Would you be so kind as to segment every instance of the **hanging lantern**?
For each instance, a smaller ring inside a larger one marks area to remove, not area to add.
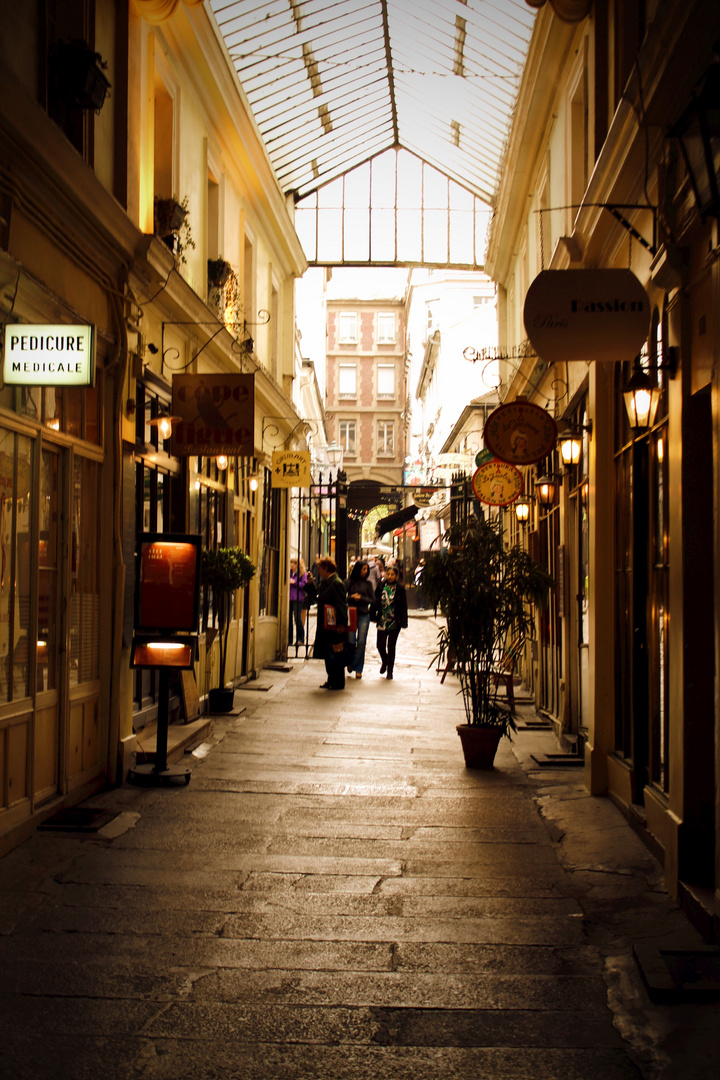
[[[653,426],[661,394],[661,390],[658,386],[653,384],[648,374],[641,366],[637,358],[632,375],[623,392],[624,401],[631,429],[635,432],[646,431]]]

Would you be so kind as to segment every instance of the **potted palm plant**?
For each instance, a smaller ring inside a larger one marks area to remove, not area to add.
[[[533,603],[543,603],[553,579],[519,545],[505,546],[500,523],[478,517],[455,524],[444,536],[446,547],[426,557],[423,579],[427,605],[441,610],[447,624],[440,630],[438,659],[441,665],[453,660],[460,683],[467,723],[457,727],[468,767],[491,768],[500,739],[516,729],[509,704],[499,697],[498,666],[511,642],[533,634]]]
[[[239,588],[246,587],[255,574],[256,569],[249,557],[238,547],[212,549],[204,550],[202,554],[202,580],[204,585],[211,588],[213,600],[213,615],[217,625],[219,646],[219,687],[209,690],[209,700],[210,710],[214,712],[225,712],[232,708],[234,690],[225,688],[225,671],[232,598],[232,593]]]

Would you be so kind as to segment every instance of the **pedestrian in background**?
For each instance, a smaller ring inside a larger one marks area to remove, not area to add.
[[[385,579],[376,589],[374,610],[377,616],[377,648],[382,661],[380,671],[381,675],[387,672],[386,678],[392,681],[395,660],[397,639],[401,630],[408,627],[407,599],[404,586],[399,582],[396,565],[389,565],[386,570]]]
[[[347,635],[346,631],[348,616],[347,596],[344,585],[338,574],[335,562],[327,556],[317,562],[320,584],[318,591],[318,612],[316,633],[313,656],[325,660],[327,678],[320,688],[331,690],[341,690],[345,688],[345,646]]]
[[[305,587],[308,577],[303,559],[290,558],[289,587],[290,610],[289,627],[289,644],[293,645],[293,625],[295,628],[297,644],[304,644],[305,638],[305,621],[307,616]]]
[[[356,680],[362,678],[365,656],[366,644],[370,620],[370,611],[375,599],[375,592],[369,576],[369,563],[365,560],[360,560],[354,565],[346,584],[348,599],[348,605],[357,609],[357,631],[349,631],[348,642],[351,655],[348,664],[348,673],[355,673]]]

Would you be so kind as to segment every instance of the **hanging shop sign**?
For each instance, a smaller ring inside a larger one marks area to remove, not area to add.
[[[95,360],[95,340],[94,327],[90,325],[44,325],[11,324],[5,326],[3,376],[5,384],[18,385],[64,387],[92,386],[94,382]]]
[[[472,478],[472,487],[476,498],[481,502],[487,505],[501,507],[508,506],[522,494],[523,488],[523,476],[514,465],[495,459],[480,466],[475,472]]]
[[[412,496],[414,504],[419,507],[429,507],[438,488],[433,487],[431,488],[419,488],[413,492]]]
[[[553,418],[542,408],[521,397],[495,409],[489,416],[484,429],[484,442],[495,457],[505,462],[517,465],[530,465],[543,459],[555,448],[557,437],[557,427]]]
[[[608,361],[619,362],[631,360],[639,353],[648,336],[651,311],[649,299],[643,286],[630,270],[606,269],[541,271],[529,287],[524,304],[524,321],[528,338],[540,357],[550,363],[573,361]]]
[[[141,632],[156,631],[196,631],[198,622],[199,604],[201,537],[194,534],[141,533],[138,539],[135,606],[135,629]]]
[[[177,456],[254,456],[254,376],[250,374],[228,374],[204,375],[172,375],[172,412],[175,419],[172,431],[172,453]]]
[[[282,451],[272,452],[272,488],[297,488],[311,487],[311,456],[309,451]]]

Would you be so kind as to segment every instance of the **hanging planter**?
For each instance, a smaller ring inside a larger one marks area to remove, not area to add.
[[[173,198],[156,196],[154,202],[154,232],[173,253],[178,261],[182,263],[186,262],[185,250],[196,247],[190,228],[188,202],[187,196],[180,202]]]
[[[233,270],[229,263],[222,258],[207,260],[208,282],[208,289],[222,289],[232,274]]]
[[[107,64],[99,53],[94,52],[84,40],[71,40],[58,42],[53,58],[52,69],[55,93],[70,106],[84,110],[100,111],[111,85],[104,73],[107,68]]]

